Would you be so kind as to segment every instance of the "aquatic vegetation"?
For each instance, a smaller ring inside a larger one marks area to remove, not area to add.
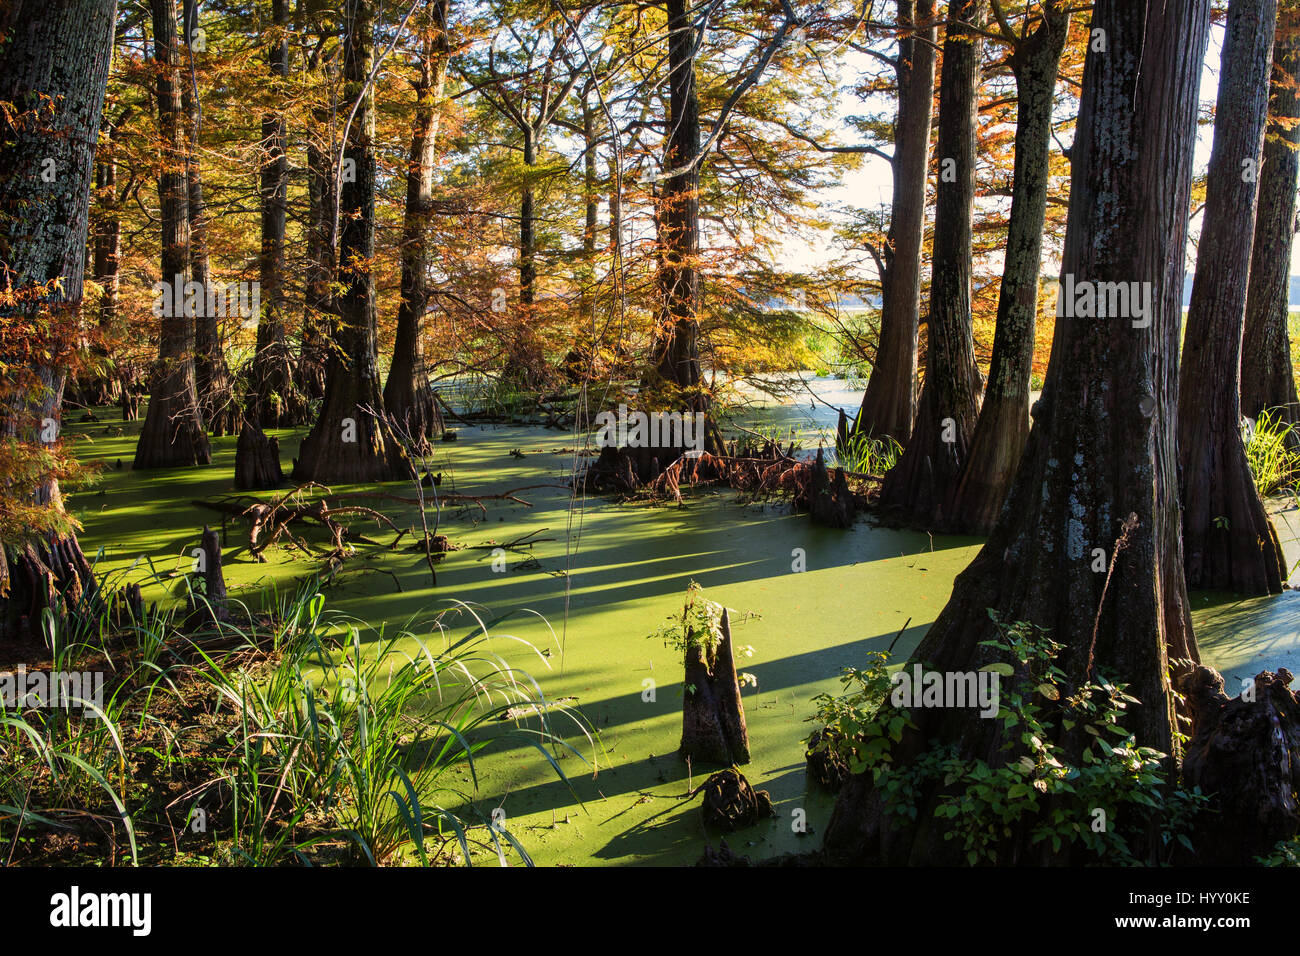
[[[859,474],[882,475],[889,471],[897,462],[902,453],[902,447],[891,437],[874,438],[864,434],[857,434],[849,437],[836,452],[837,463],[847,471]]]
[[[24,859],[52,862],[38,844],[18,842],[41,831],[76,833],[76,843],[94,842],[82,825],[87,818],[122,829],[133,862],[219,861],[239,866],[354,859],[371,864],[471,862],[471,846],[489,846],[501,864],[533,860],[501,818],[477,819],[465,810],[480,787],[476,756],[497,741],[517,739],[568,785],[556,756],[564,752],[594,768],[597,739],[586,719],[567,702],[549,700],[529,673],[513,666],[493,645],[507,639],[548,666],[546,657],[527,642],[502,634],[471,605],[455,602],[422,627],[376,628],[327,610],[318,582],[311,579],[291,595],[272,595],[267,611],[187,629],[173,611],[150,608],[118,632],[99,631],[104,640],[96,654],[83,644],[77,658],[63,635],[50,631],[56,666],[89,659],[117,669],[103,705],[88,712],[22,707],[0,713],[0,845]],[[570,734],[587,742],[592,762],[565,740]],[[113,599],[108,599],[96,619],[111,624]],[[146,636],[155,645],[137,657]],[[452,777],[467,772],[469,789]]]
[[[1257,489],[1261,497],[1266,497],[1290,486],[1300,468],[1300,454],[1294,450],[1293,425],[1283,419],[1279,413],[1264,409],[1251,427],[1244,429],[1246,458]]]

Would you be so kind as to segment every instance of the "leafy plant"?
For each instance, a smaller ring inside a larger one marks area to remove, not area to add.
[[[989,667],[1002,675],[997,720],[1001,725],[999,756],[993,760],[963,758],[955,746],[934,747],[906,765],[896,765],[892,748],[914,724],[908,710],[886,705],[891,689],[886,656],[878,653],[865,670],[847,669],[842,679],[847,692],[839,696],[820,695],[814,720],[828,731],[819,736],[816,749],[833,749],[855,773],[870,772],[890,813],[915,822],[918,796],[928,788],[940,790],[933,816],[947,822],[945,840],[960,840],[965,858],[971,864],[998,862],[1001,848],[1027,831],[1029,846],[1050,846],[1054,854],[1069,846],[1081,848],[1099,862],[1141,864],[1131,845],[1135,836],[1158,831],[1165,860],[1177,844],[1192,851],[1189,835],[1195,816],[1206,800],[1200,792],[1171,786],[1164,769],[1166,754],[1140,745],[1122,723],[1127,708],[1137,702],[1122,686],[1100,677],[1073,690],[1065,673],[1054,662],[1062,650],[1042,629],[1027,623],[1004,624],[990,611],[1000,636],[983,644],[994,649],[1003,660]]]
[[[681,615],[673,614],[649,638],[661,640],[666,648],[674,649],[684,654],[691,648],[700,648],[706,660],[711,660],[722,638],[721,623],[723,606],[702,596],[702,589],[693,579],[688,585]]]

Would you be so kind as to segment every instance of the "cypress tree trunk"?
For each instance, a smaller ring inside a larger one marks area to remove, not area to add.
[[[584,286],[581,291],[580,318],[583,330],[590,329],[595,336],[596,294],[596,255],[600,196],[598,189],[598,141],[596,112],[591,102],[594,85],[590,80],[583,88],[581,96],[581,108],[584,152],[583,185],[585,218],[583,235],[581,280]],[[592,348],[594,353],[597,345],[593,339]]]
[[[139,469],[185,466],[210,463],[210,451],[198,402],[194,362],[194,318],[183,305],[184,287],[190,280],[188,204],[186,169],[185,121],[179,94],[177,16],[175,0],[150,0],[154,35],[154,58],[158,66],[156,94],[158,99],[164,166],[159,178],[162,230],[161,279],[171,287],[171,295],[161,302],[159,366],[150,389],[150,399],[132,467]]]
[[[918,356],[918,329],[921,300],[923,248],[935,64],[934,0],[900,0],[898,7],[898,28],[901,32],[897,62],[898,105],[893,158],[893,194],[882,284],[880,341],[853,433],[889,437],[905,445],[910,437],[916,409],[916,387]]]
[[[1258,495],[1245,455],[1240,424],[1239,387],[1243,327],[1258,187],[1257,175],[1267,114],[1267,95],[1277,0],[1232,0],[1229,9],[1217,102],[1214,141],[1207,181],[1207,199],[1180,369],[1178,445],[1183,544],[1187,585],[1192,588],[1222,588],[1250,594],[1267,594],[1281,591],[1283,560],[1280,545]]]
[[[29,299],[15,309],[28,320],[53,311],[54,328],[75,329],[82,300],[94,155],[112,53],[116,15],[116,0],[89,0],[52,4],[23,0],[0,1],[0,98],[31,121],[0,123],[0,260],[17,293],[33,293],[52,278],[62,279],[61,293]],[[49,608],[60,619],[96,587],[93,575],[65,515],[57,477],[41,474],[30,486],[8,486],[2,493],[48,509],[63,529],[36,530],[0,540],[0,640],[32,639],[40,633],[42,612]],[[45,441],[45,420],[58,422],[67,372],[63,366],[34,363],[29,368],[8,370],[0,396],[0,438],[30,445]],[[54,180],[45,182],[47,163],[53,163]]]
[[[957,482],[979,412],[981,381],[975,360],[971,309],[972,225],[975,184],[975,148],[981,41],[970,27],[981,23],[987,6],[984,0],[951,0],[944,46],[937,153],[939,172],[936,200],[926,374],[913,433],[896,466],[887,474],[880,495],[880,508],[893,520],[921,526],[944,523],[944,507]]]
[[[335,246],[333,232],[337,199],[328,151],[321,148],[313,138],[307,145],[308,185],[310,226],[309,230],[301,350],[295,369],[295,381],[304,399],[308,401],[323,398],[328,354],[327,341],[332,332],[332,317],[335,311],[331,289],[336,267]],[[326,129],[329,119],[329,110],[318,109],[313,112],[319,129]]]
[[[108,345],[117,335],[117,308],[120,285],[119,262],[121,231],[118,196],[116,192],[117,168],[113,139],[114,125],[106,119],[102,125],[95,160],[95,218],[91,227],[94,280],[103,288],[97,319],[100,340],[95,349],[96,355],[106,363],[112,360]],[[123,386],[119,369],[109,372],[106,368],[96,370],[87,385],[88,403],[98,405],[112,404],[118,400]]]
[[[199,22],[196,0],[186,0],[183,5],[186,49],[185,67],[182,71],[182,107],[186,116],[187,152],[186,171],[192,278],[205,293],[198,298],[195,319],[195,374],[201,414],[210,432],[216,436],[233,434],[238,416],[230,372],[227,365],[216,315],[208,315],[206,291],[211,283],[208,246],[208,223],[199,156],[200,106],[193,84],[193,49],[190,44]]]
[[[1281,0],[1279,11],[1269,98],[1269,121],[1264,144],[1246,310],[1240,386],[1242,414],[1254,418],[1267,409],[1275,410],[1285,422],[1300,423],[1300,410],[1292,368],[1288,328],[1292,242],[1295,231],[1297,190],[1300,186],[1300,5],[1293,0]],[[1291,433],[1296,445],[1300,446],[1300,434]]]
[[[285,309],[285,243],[288,181],[287,124],[283,112],[274,112],[262,116],[260,189],[261,203],[261,245],[259,271],[261,314],[258,319],[256,351],[252,364],[252,394],[249,398],[250,413],[263,429],[301,424],[305,421],[306,406],[296,387],[284,324]],[[275,42],[268,50],[268,62],[277,87],[287,78],[289,70],[288,17],[287,0],[272,0],[273,21],[277,32]]]
[[[501,374],[504,380],[524,389],[536,389],[544,387],[545,358],[541,339],[535,328],[535,309],[537,273],[536,262],[537,243],[536,230],[535,192],[532,179],[537,161],[537,149],[543,126],[540,118],[534,123],[521,123],[523,161],[525,169],[520,198],[519,221],[519,267],[520,299],[519,318],[507,336],[505,363]]]
[[[338,298],[338,317],[320,416],[302,444],[294,476],[297,480],[358,483],[408,478],[409,470],[400,444],[387,423],[378,375],[375,290],[372,267],[375,251],[374,89],[367,82],[373,64],[372,9],[369,3],[359,2],[350,8],[345,46],[344,69],[348,102],[360,100],[347,134],[344,155],[356,176],[344,176],[340,197],[341,229],[338,278],[344,290]]]
[[[1041,262],[1042,236],[1047,205],[1053,102],[1057,71],[1069,26],[1070,12],[1050,0],[1043,5],[1043,18],[1036,31],[1019,42],[1009,60],[1017,82],[1017,120],[1012,198],[989,379],[968,455],[948,513],[950,528],[986,536],[994,525],[1012,481],[1029,433],[1029,402]]]
[[[699,275],[697,269],[699,246],[699,192],[700,123],[695,74],[695,29],[691,21],[690,0],[667,0],[669,43],[669,111],[664,165],[666,170],[681,170],[665,180],[659,199],[656,219],[659,250],[658,285],[661,298],[660,312],[651,349],[651,367],[646,381],[651,388],[667,386],[671,399],[683,412],[708,414],[710,402],[703,389],[699,347]],[[705,450],[715,454],[722,450],[720,435],[710,416],[706,425]],[[659,450],[660,464],[665,467],[681,455],[683,449]]]
[[[403,228],[401,294],[392,362],[384,392],[384,403],[392,419],[418,449],[426,449],[442,429],[442,421],[428,377],[423,350],[423,320],[429,306],[428,274],[430,263],[427,232],[432,205],[435,147],[449,54],[446,30],[449,0],[436,0],[429,8],[430,19],[421,57],[412,139],[408,159],[406,206]]]
[[[1147,328],[1116,318],[1063,318],[1057,321],[1046,386],[1007,505],[983,550],[958,578],[951,599],[912,657],[934,671],[966,672],[993,662],[995,651],[981,644],[996,634],[988,611],[1046,628],[1063,649],[1056,663],[1076,687],[1096,668],[1122,683],[1142,703],[1129,707],[1125,725],[1139,744],[1170,754],[1171,773],[1178,753],[1176,715],[1170,682],[1198,658],[1182,573],[1176,470],[1177,370],[1185,249],[1200,75],[1209,27],[1209,0],[1098,0],[1091,26],[1104,31],[1106,52],[1090,45],[1073,152],[1072,197],[1061,271],[1084,281],[1150,282],[1153,315]],[[839,797],[824,843],[833,856],[862,861],[949,862],[956,850],[932,815],[938,795],[931,786],[916,794],[916,824],[900,828],[866,774],[851,777]],[[955,746],[959,757],[997,759],[1006,729],[1002,721],[981,719],[975,709],[913,708],[914,729],[906,729],[892,756],[907,767],[933,744]],[[999,862],[1070,862],[1047,844],[1030,845],[1031,819],[1000,846]],[[1067,757],[1076,760],[1086,736],[1078,725],[1057,738]],[[1112,561],[1112,577],[1092,571],[1096,547]],[[1127,547],[1112,555],[1120,527],[1132,515]]]

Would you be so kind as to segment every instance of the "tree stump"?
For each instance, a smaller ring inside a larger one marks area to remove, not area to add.
[[[729,832],[751,826],[763,819],[776,816],[768,791],[755,790],[741,772],[733,768],[715,773],[691,793],[691,797],[703,792],[702,814],[705,823]]]
[[[119,402],[123,421],[135,421],[139,419],[140,405],[140,395],[129,383],[123,383],[120,392]]]
[[[838,413],[836,432],[836,449],[838,454],[843,454],[849,445],[851,427],[844,410],[841,408]]]
[[[724,608],[721,619],[721,639],[711,654],[706,654],[703,648],[697,645],[688,646],[685,656],[685,688],[683,708],[683,730],[679,752],[695,760],[729,764],[743,764],[749,761],[750,753],[747,729],[737,676],[734,664],[728,613]]]
[[[854,499],[848,487],[842,468],[836,468],[833,477],[825,465],[823,448],[819,447],[812,471],[808,505],[812,519],[816,523],[838,528],[847,528],[852,525],[856,510]]]
[[[718,847],[714,848],[711,844],[707,844],[700,859],[695,865],[699,867],[748,867],[754,865],[749,857],[738,854],[731,850],[724,839],[720,839]]]
[[[231,620],[222,565],[222,554],[219,532],[204,525],[199,551],[195,557],[198,562],[197,572],[202,583],[201,589],[193,586],[188,600],[189,614],[187,623],[192,627],[210,620],[219,623],[226,623]]]
[[[111,618],[115,627],[123,628],[143,623],[146,615],[141,586],[137,583],[132,583],[119,590],[114,596],[111,613]]]
[[[824,730],[814,732],[809,739],[806,754],[806,763],[807,777],[829,792],[838,793],[851,774],[848,765],[832,746],[839,736]],[[818,750],[818,744],[825,741],[829,746]]]
[[[1192,737],[1183,759],[1182,774],[1186,786],[1198,786],[1211,797],[1211,809],[1217,813],[1210,825],[1198,827],[1193,839],[1198,862],[1209,864],[1242,864],[1269,853],[1277,841],[1293,837],[1300,829],[1300,806],[1295,795],[1300,789],[1300,704],[1288,686],[1293,678],[1287,669],[1257,674],[1253,687],[1230,699],[1224,692],[1223,678],[1214,668],[1199,666],[1181,682],[1193,721]]]
[[[278,487],[283,481],[283,474],[279,458],[278,439],[266,435],[261,428],[245,419],[236,447],[234,487],[240,490],[264,489]]]

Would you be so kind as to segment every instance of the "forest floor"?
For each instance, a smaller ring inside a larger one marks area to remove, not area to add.
[[[688,766],[676,753],[681,730],[681,656],[649,637],[681,604],[688,582],[699,582],[707,597],[731,607],[735,644],[753,651],[736,665],[758,679],[743,695],[753,754],[744,772],[755,786],[769,791],[778,816],[729,838],[731,848],[756,859],[816,848],[834,799],[805,785],[804,748],[816,694],[838,692],[841,671],[888,647],[909,620],[894,652],[903,661],[946,602],[954,578],[975,555],[980,540],[883,529],[864,519],[846,532],[820,528],[781,504],[742,505],[730,491],[706,492],[680,506],[574,499],[564,485],[575,465],[574,434],[540,427],[457,427],[458,441],[438,444],[431,471],[444,474],[439,491],[487,496],[526,485],[549,484],[519,493],[532,507],[496,500],[478,508],[444,509],[439,529],[456,548],[438,563],[435,589],[422,552],[363,547],[347,560],[326,593],[328,605],[376,627],[419,626],[457,600],[484,607],[488,618],[526,607],[546,620],[518,614],[494,630],[496,651],[533,676],[551,699],[571,698],[600,734],[595,749],[579,735],[569,738],[582,756],[560,760],[574,792],[559,782],[535,749],[503,734],[476,759],[479,787],[462,774],[463,796],[445,794],[445,806],[468,801],[486,818],[500,807],[508,827],[540,865],[679,864],[693,863],[718,835],[704,832],[697,799],[685,798],[716,767]],[[120,423],[113,409],[100,409],[98,423],[69,423],[81,460],[106,466],[97,484],[73,492],[70,505],[83,524],[82,546],[103,572],[143,578],[147,561],[158,571],[187,572],[203,524],[220,524],[221,516],[192,502],[231,494],[235,438],[214,439],[211,467],[139,473],[129,470],[140,423]],[[1300,670],[1300,598],[1288,591],[1279,598],[1242,600],[1211,593],[1194,594],[1197,634],[1205,660],[1223,670],[1231,688],[1263,668]],[[223,556],[230,594],[256,608],[267,590],[288,590],[319,567],[301,553],[273,547],[259,564],[247,553],[245,525],[231,522]],[[807,441],[813,431],[833,425],[834,411],[807,397],[746,412],[742,421],[792,427]],[[1277,525],[1291,563],[1300,561],[1300,510],[1279,510]],[[857,400],[841,381],[815,382],[819,397],[852,411]],[[538,542],[493,567],[491,547],[529,535]],[[401,527],[418,526],[416,510],[377,502]],[[303,434],[278,431],[286,471]],[[410,496],[411,484],[392,483],[384,491]],[[808,829],[799,835],[791,823],[802,809]],[[153,585],[145,600],[166,599],[162,586]],[[540,653],[505,639],[505,633],[532,643]],[[365,529],[383,543],[393,535]],[[807,570],[795,572],[799,548]]]

